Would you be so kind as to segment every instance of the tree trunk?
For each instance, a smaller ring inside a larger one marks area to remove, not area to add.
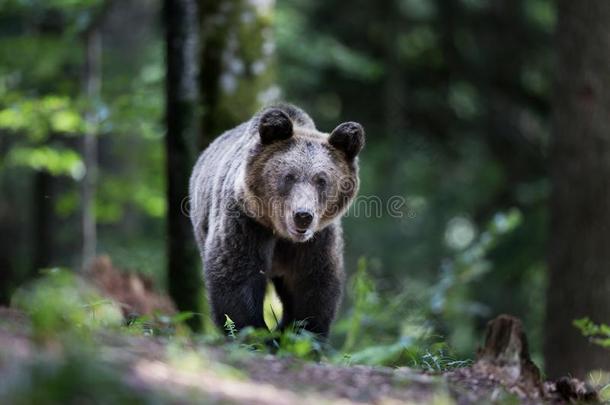
[[[264,104],[274,101],[279,95],[273,83],[273,51],[274,47],[271,22],[271,12],[275,0],[260,0],[256,1],[238,0],[231,1],[217,0],[201,1],[200,19],[202,31],[201,56],[201,94],[202,100],[201,134],[197,145],[200,150],[204,149],[216,136],[246,120]]]
[[[610,2],[606,0],[590,0],[583,2],[559,0],[557,42],[558,57],[554,101],[553,139],[551,153],[552,192],[551,197],[551,226],[549,258],[550,276],[547,297],[547,310],[545,350],[546,370],[551,377],[569,373],[583,378],[589,370],[597,368],[610,369],[610,353],[589,343],[572,325],[572,320],[588,316],[594,321],[610,324],[610,36],[608,30],[610,19]]]
[[[199,257],[195,247],[189,218],[183,204],[188,196],[188,185],[190,173],[194,163],[194,147],[198,134],[198,44],[198,16],[196,0],[164,0],[164,15],[166,31],[166,61],[167,65],[166,88],[166,119],[167,131],[165,139],[166,151],[168,250],[168,282],[169,292],[179,310],[201,313],[203,283],[199,263]],[[201,317],[190,319],[190,326],[195,329],[201,329]]]
[[[20,233],[22,226],[16,213],[15,202],[12,198],[7,198],[7,196],[14,195],[14,189],[5,183],[8,182],[6,173],[0,173],[0,193],[4,196],[0,201],[0,246],[3,246],[0,250],[0,306],[9,306],[12,291],[17,280],[16,267],[16,258],[19,252],[19,247]],[[0,138],[0,154],[4,156],[3,140]]]
[[[217,107],[220,103],[220,79],[223,69],[223,60],[222,56],[226,41],[228,28],[220,17],[221,9],[224,0],[211,0],[209,1],[200,1],[201,5],[200,9],[202,26],[201,67],[201,76],[200,81],[202,112],[201,121],[201,132],[197,144],[198,149],[203,150],[218,135],[217,112]]]
[[[31,276],[35,275],[40,269],[49,267],[51,264],[53,248],[53,239],[52,224],[53,206],[52,175],[44,171],[39,171],[34,174],[33,201],[33,221],[34,251]]]
[[[382,12],[385,16],[387,30],[384,40],[383,48],[385,63],[387,67],[384,82],[383,99],[384,97],[384,113],[385,129],[389,138],[398,139],[409,131],[406,119],[407,109],[407,99],[405,77],[404,72],[405,68],[401,63],[400,58],[397,52],[398,47],[397,42],[397,37],[401,34],[403,23],[398,6],[395,1],[387,1],[379,4],[383,4]]]
[[[97,236],[95,206],[96,183],[98,168],[98,159],[97,154],[98,146],[97,133],[94,129],[96,124],[96,105],[100,98],[101,78],[101,63],[102,41],[99,24],[95,22],[85,34],[85,63],[83,85],[84,94],[90,105],[86,116],[86,120],[90,127],[83,137],[82,153],[86,171],[81,184],[82,214],[82,269],[86,270],[96,256]]]

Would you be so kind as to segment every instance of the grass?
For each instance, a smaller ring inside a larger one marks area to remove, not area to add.
[[[352,282],[356,289],[354,312],[348,318],[349,329],[341,350],[335,349],[304,329],[304,325],[298,323],[281,332],[245,328],[239,331],[228,315],[225,324],[226,337],[215,331],[204,334],[193,334],[184,323],[194,314],[180,313],[172,316],[157,314],[123,320],[119,305],[101,294],[80,277],[65,269],[50,269],[39,279],[19,289],[12,300],[12,306],[26,314],[28,327],[24,329],[35,348],[33,355],[16,361],[9,352],[0,351],[0,372],[4,363],[17,361],[18,365],[10,370],[10,378],[0,378],[0,402],[18,404],[41,403],[64,403],[76,398],[84,402],[105,403],[164,403],[173,398],[162,389],[134,390],[132,384],[124,378],[125,370],[120,370],[124,358],[134,354],[122,353],[121,347],[107,347],[104,339],[119,342],[155,342],[156,346],[151,351],[150,356],[162,356],[169,366],[183,370],[212,372],[235,379],[243,379],[245,375],[233,367],[210,360],[208,351],[215,347],[220,348],[234,360],[247,359],[253,356],[273,354],[278,358],[289,358],[315,362],[322,361],[344,367],[358,364],[395,367],[406,366],[432,372],[437,372],[470,364],[453,358],[447,346],[438,342],[428,345],[425,338],[404,337],[376,346],[366,345],[368,332],[360,324],[378,310],[377,293],[366,273],[366,261],[361,261],[357,275]],[[270,305],[267,314],[275,325],[282,313]]]
[[[26,313],[30,318],[33,336],[37,340],[44,341],[57,339],[64,335],[75,335],[87,342],[93,333],[103,331],[134,336],[151,336],[199,341],[209,344],[226,344],[252,351],[316,361],[323,360],[336,364],[348,364],[381,365],[395,367],[407,366],[427,371],[440,371],[468,365],[470,361],[456,359],[447,345],[436,337],[432,338],[427,328],[402,327],[406,334],[380,344],[369,345],[371,330],[362,327],[370,319],[374,319],[385,306],[366,271],[367,263],[363,258],[358,263],[358,270],[350,283],[352,310],[344,321],[347,326],[342,347],[338,350],[321,341],[298,323],[283,331],[268,331],[249,328],[238,330],[228,315],[224,326],[228,341],[214,330],[205,335],[193,335],[184,323],[194,314],[182,312],[172,316],[158,314],[129,319],[124,323],[118,304],[102,296],[82,279],[65,269],[46,270],[43,277],[17,291],[11,304]],[[266,304],[268,323],[276,324],[281,312],[271,289]]]

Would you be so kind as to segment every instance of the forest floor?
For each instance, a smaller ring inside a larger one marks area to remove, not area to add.
[[[494,403],[568,403],[572,400],[596,400],[596,393],[578,382],[564,381],[563,388],[554,383],[541,384],[536,370],[530,369],[529,360],[515,357],[516,364],[505,355],[521,343],[515,340],[510,348],[501,347],[504,358],[501,366],[490,360],[498,346],[491,345],[479,353],[479,361],[472,366],[440,374],[431,374],[411,369],[361,366],[342,366],[258,353],[233,346],[215,346],[188,339],[143,336],[101,331],[88,336],[41,339],[33,333],[28,317],[19,311],[0,307],[0,403],[237,403],[254,404],[369,403],[390,404],[394,403],[465,404]],[[514,321],[506,318],[497,329],[500,333],[515,333]]]
[[[569,403],[599,400],[597,392],[585,383],[572,378],[563,378],[554,382],[543,382],[538,369],[530,359],[525,334],[518,319],[504,315],[489,322],[484,345],[478,352],[474,363],[463,363],[465,367],[433,373],[404,367],[393,368],[352,365],[349,358],[339,361],[326,358],[323,350],[315,349],[315,340],[300,333],[292,334],[291,340],[276,340],[276,355],[269,354],[269,335],[250,334],[243,340],[243,331],[231,338],[191,333],[184,324],[183,314],[177,314],[168,298],[155,292],[151,283],[142,277],[116,270],[107,258],[101,258],[83,279],[67,271],[52,271],[14,294],[12,304],[17,309],[0,307],[0,404],[48,404],[69,403],[121,404],[125,403],[160,404],[220,403],[275,404],[373,403],[475,404],[489,403],[508,404]],[[171,314],[163,320],[157,316],[139,317],[126,323],[134,311],[140,314]]]

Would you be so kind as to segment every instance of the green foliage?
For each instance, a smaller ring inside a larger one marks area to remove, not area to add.
[[[237,330],[234,322],[229,316],[225,314],[225,318],[226,318],[224,326],[225,330],[226,331],[228,336],[232,339],[236,339],[237,335]]]
[[[281,318],[283,314],[283,310],[281,302],[278,296],[272,283],[268,283],[265,297],[264,301],[264,305],[263,314],[265,322],[267,326],[270,330],[274,330],[278,325]]]
[[[543,0],[533,0],[524,2],[525,14],[531,22],[541,29],[547,32],[551,32],[553,27],[555,27],[557,18],[557,11],[551,2]]]
[[[582,318],[573,321],[573,325],[586,337],[592,342],[602,347],[610,349],[610,326],[603,324],[597,324],[592,321],[588,318]]]
[[[12,149],[6,158],[9,165],[20,166],[27,167],[39,171],[44,170],[55,176],[62,175],[68,175],[77,180],[83,177],[85,169],[79,154],[72,150],[66,149],[58,149],[45,146],[39,147],[16,147]]]
[[[460,353],[468,353],[471,349],[472,342],[477,340],[479,334],[475,328],[476,320],[488,314],[485,306],[471,299],[473,285],[491,270],[491,265],[487,258],[489,253],[500,241],[503,236],[515,230],[521,224],[521,213],[517,210],[512,210],[506,213],[498,213],[477,240],[467,248],[456,253],[454,257],[443,264],[442,271],[439,282],[433,287],[430,302],[432,313],[441,316],[448,334],[450,344]]]
[[[320,360],[325,352],[330,349],[324,346],[317,336],[305,330],[302,324],[294,324],[293,326],[282,331],[276,329],[271,331],[264,329],[257,329],[250,327],[238,330],[231,318],[226,315],[224,327],[230,343],[238,348],[265,353],[272,353],[281,357],[292,357],[307,360]]]
[[[431,368],[435,362],[449,366],[464,364],[459,358],[473,354],[472,344],[478,340],[481,333],[477,331],[476,325],[489,314],[485,305],[477,301],[474,293],[476,284],[492,269],[488,258],[489,254],[508,236],[520,227],[522,216],[518,210],[511,210],[505,213],[498,213],[476,239],[470,233],[471,223],[458,217],[449,228],[446,237],[453,240],[454,245],[462,247],[444,261],[438,281],[431,283],[422,283],[412,279],[404,283],[400,293],[384,294],[380,292],[370,272],[370,266],[366,259],[360,257],[357,270],[348,283],[347,296],[349,302],[347,314],[336,322],[335,334],[344,338],[342,351],[354,363],[393,365],[406,365],[417,367]]]
[[[0,109],[0,129],[10,130],[17,133],[26,134],[34,140],[44,140],[51,133],[64,133],[73,134],[85,129],[85,124],[81,117],[80,111],[73,105],[68,97],[53,95],[32,99],[16,93],[1,93],[0,104],[5,106]]]
[[[348,297],[345,316],[355,327],[349,336],[348,347],[364,347],[367,340],[374,344],[374,336],[393,341],[400,331],[405,315],[391,321],[386,301],[403,308],[421,307],[431,329],[446,337],[461,356],[472,352],[488,318],[504,311],[524,318],[535,356],[540,355],[545,277],[546,206],[548,189],[544,170],[548,132],[548,110],[552,75],[550,38],[555,22],[555,4],[547,0],[505,2],[501,4],[478,0],[443,2],[403,1],[364,4],[346,9],[339,1],[313,2],[290,0],[279,3],[276,31],[278,39],[279,81],[288,99],[306,107],[320,128],[327,130],[344,118],[362,121],[370,137],[361,157],[361,195],[379,197],[383,202],[400,195],[407,203],[402,216],[348,216],[345,220],[347,269],[359,273],[358,257],[368,257],[369,277],[377,286],[380,304],[358,325],[351,308],[360,301]],[[501,216],[517,207],[520,220],[513,228],[495,237],[487,229],[497,213]],[[340,44],[358,63],[336,63],[338,53],[332,44]],[[341,318],[332,341],[341,343],[350,328]],[[493,243],[485,248],[485,237],[492,237]],[[434,289],[434,298],[424,293],[427,288]],[[362,335],[360,343],[354,341],[354,333]],[[342,19],[336,19],[336,10],[341,10]]]
[[[145,183],[136,183],[135,179],[109,175],[104,175],[102,179],[101,186],[96,204],[96,210],[98,217],[98,221],[102,224],[110,224],[120,222],[123,218],[127,210],[131,207],[135,208],[153,218],[164,218],[166,207],[165,197],[161,188],[157,184]]]
[[[597,390],[601,403],[606,403],[610,402],[610,372],[602,370],[595,370],[588,374],[587,382]]]
[[[130,334],[139,335],[150,337],[154,336],[156,337],[191,338],[191,329],[185,324],[188,320],[193,318],[195,314],[188,312],[180,312],[169,317],[167,314],[157,313],[150,315],[146,315],[128,319],[123,330]]]
[[[326,348],[320,341],[317,336],[305,330],[302,325],[296,325],[276,336],[277,348],[277,356],[294,357],[306,360],[310,360],[319,361],[322,357]]]
[[[367,313],[371,313],[371,309],[378,303],[379,299],[374,289],[373,282],[367,274],[366,271],[367,266],[366,259],[363,257],[359,259],[357,271],[352,280],[352,284],[349,289],[354,295],[353,310],[348,323],[348,328],[346,334],[345,342],[343,346],[343,352],[350,352],[354,347],[358,338],[360,337],[363,318]]]
[[[101,98],[89,101],[83,94],[84,46],[83,33],[98,16],[106,2],[101,0],[0,1],[0,186],[2,195],[16,195],[3,206],[0,215],[23,209],[21,204],[30,200],[37,190],[32,187],[33,171],[45,171],[58,178],[47,180],[52,212],[45,212],[53,228],[53,265],[71,266],[79,257],[81,179],[86,172],[80,150],[84,133],[96,134],[99,149],[100,167],[91,173],[97,177],[95,211],[98,227],[99,252],[109,253],[122,266],[152,274],[160,286],[164,285],[164,250],[161,245],[166,207],[162,120],[163,112],[164,49],[155,22],[153,7],[136,18],[143,23],[137,33],[123,28],[105,30],[102,49]],[[38,216],[29,215],[11,220],[3,216],[1,222],[18,229],[8,269],[3,270],[15,277],[14,285],[30,273],[35,238],[28,234]],[[129,37],[128,46],[120,47],[125,37]],[[86,113],[94,119],[85,120]]]
[[[300,66],[298,71],[287,73],[296,75],[291,79],[295,82],[312,80],[316,73],[325,69],[336,69],[342,71],[352,78],[362,80],[369,80],[379,77],[383,70],[380,64],[358,51],[343,44],[336,38],[310,31],[305,20],[306,14],[294,8],[280,7],[277,12],[276,23],[276,36],[279,46],[286,50],[287,57],[306,61],[306,66]],[[306,42],[298,39],[308,37]]]
[[[141,318],[134,320],[127,326],[121,327],[123,317],[117,304],[102,296],[92,287],[69,271],[61,269],[50,269],[38,280],[20,289],[14,296],[12,305],[27,314],[27,322],[22,321],[14,327],[25,333],[20,344],[28,347],[27,336],[31,334],[36,344],[26,355],[13,358],[5,351],[0,353],[1,361],[11,361],[11,372],[4,376],[0,384],[0,402],[14,404],[48,404],[80,402],[95,403],[166,403],[169,399],[167,392],[140,389],[125,377],[126,367],[121,364],[122,348],[120,342],[135,334],[171,337],[175,342],[188,330],[182,323],[189,314],[179,314],[171,318],[158,317],[152,320]],[[106,342],[102,349],[99,341],[103,336],[111,336],[112,345]]]
[[[344,356],[348,364],[359,364],[379,366],[402,367],[408,367],[422,370],[428,372],[442,372],[471,365],[471,360],[457,359],[445,342],[434,343],[420,342],[412,339],[404,338],[397,342],[389,345],[370,346],[360,351]]]
[[[263,102],[279,96],[304,107],[324,132],[345,119],[363,122],[369,137],[361,158],[361,195],[381,198],[402,197],[407,201],[401,216],[350,216],[345,219],[346,265],[349,277],[344,308],[334,327],[330,342],[342,352],[333,353],[303,331],[291,330],[283,334],[233,330],[235,345],[305,358],[327,355],[335,362],[346,356],[351,363],[405,365],[436,369],[473,353],[486,320],[499,312],[509,312],[524,318],[535,356],[540,353],[545,279],[546,204],[549,186],[545,171],[552,61],[550,39],[556,20],[555,4],[549,0],[518,0],[496,4],[486,0],[358,2],[350,8],[338,1],[287,0],[277,3],[275,12],[264,8],[255,14],[246,0],[226,9],[229,47],[223,55],[222,92],[215,136],[237,122],[242,122]],[[164,43],[154,6],[140,10],[120,1],[104,34],[102,100],[82,99],[83,42],[81,33],[101,9],[102,0],[0,0],[0,185],[3,195],[17,195],[16,204],[0,210],[11,214],[30,198],[31,172],[42,170],[61,177],[55,184],[54,233],[60,264],[73,263],[78,249],[79,182],[84,170],[78,147],[83,132],[96,132],[100,146],[100,166],[95,204],[99,235],[99,251],[108,253],[120,267],[142,271],[164,287],[165,184],[163,140]],[[80,297],[53,312],[49,322],[36,320],[42,335],[68,323],[86,325],[89,311]],[[166,336],[181,335],[179,319],[133,319],[130,332]],[[21,244],[14,250],[20,273],[25,274],[31,253],[31,216],[9,228]],[[265,303],[265,320],[273,330],[282,312],[270,291]],[[85,110],[96,116],[94,128],[83,121]],[[139,20],[138,31],[124,23]]]
[[[272,35],[273,9],[271,3],[243,1],[239,0],[226,5],[220,5],[216,14],[205,15],[202,24],[202,36],[203,48],[222,48],[220,62],[203,60],[203,82],[217,81],[206,86],[218,89],[218,96],[213,105],[203,105],[203,130],[213,132],[205,135],[208,140],[245,121],[245,117],[250,117],[265,104],[277,101],[280,92],[275,83],[275,70],[274,39]],[[216,71],[214,66],[218,62],[220,71]],[[207,76],[206,68],[211,69]],[[207,97],[214,97],[210,93]]]
[[[421,286],[413,287],[397,298],[388,299],[378,292],[374,281],[367,271],[367,262],[365,258],[359,258],[357,271],[350,281],[347,289],[349,298],[352,302],[351,309],[346,317],[339,320],[336,327],[339,332],[346,334],[341,355],[334,355],[334,361],[352,364],[379,365],[396,367],[405,366],[431,371],[442,371],[468,365],[469,360],[459,360],[447,343],[443,342],[443,338],[435,335],[433,325],[425,319],[425,300],[421,300],[415,305],[408,305],[408,297]],[[412,310],[405,310],[411,306]]]
[[[14,134],[23,146],[16,146],[9,151],[4,159],[7,165],[25,167],[38,171],[44,170],[55,176],[67,175],[78,181],[83,177],[85,169],[79,153],[72,149],[56,146],[48,143],[51,134],[57,135],[64,134],[72,135],[86,128],[78,110],[73,104],[68,97],[52,95],[33,99],[14,92],[0,92],[0,131]]]
[[[86,335],[94,331],[111,327],[119,327],[122,321],[122,314],[117,304],[108,299],[103,297],[71,272],[67,270],[54,268],[46,271],[43,277],[18,290],[13,297],[12,306],[22,310],[28,314],[31,320],[32,331],[36,338],[44,340],[65,333],[74,333]]]

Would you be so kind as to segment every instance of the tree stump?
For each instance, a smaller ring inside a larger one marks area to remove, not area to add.
[[[522,322],[517,318],[507,315],[501,315],[488,322],[484,346],[478,350],[477,360],[473,366],[473,370],[478,373],[484,373],[494,377],[511,391],[518,394],[523,393],[530,397],[541,397],[545,395],[539,369],[531,360],[526,336],[523,330]]]
[[[517,396],[525,403],[547,403],[560,404],[578,402],[598,402],[599,398],[596,391],[589,385],[576,379],[565,377],[556,381],[543,382],[538,367],[531,361],[526,334],[521,321],[513,316],[501,315],[488,322],[484,346],[478,349],[476,360],[472,367],[457,370],[447,376],[458,388],[455,393],[459,403],[474,403],[481,402],[481,398],[492,399],[497,396],[497,387],[501,384],[508,392]]]

